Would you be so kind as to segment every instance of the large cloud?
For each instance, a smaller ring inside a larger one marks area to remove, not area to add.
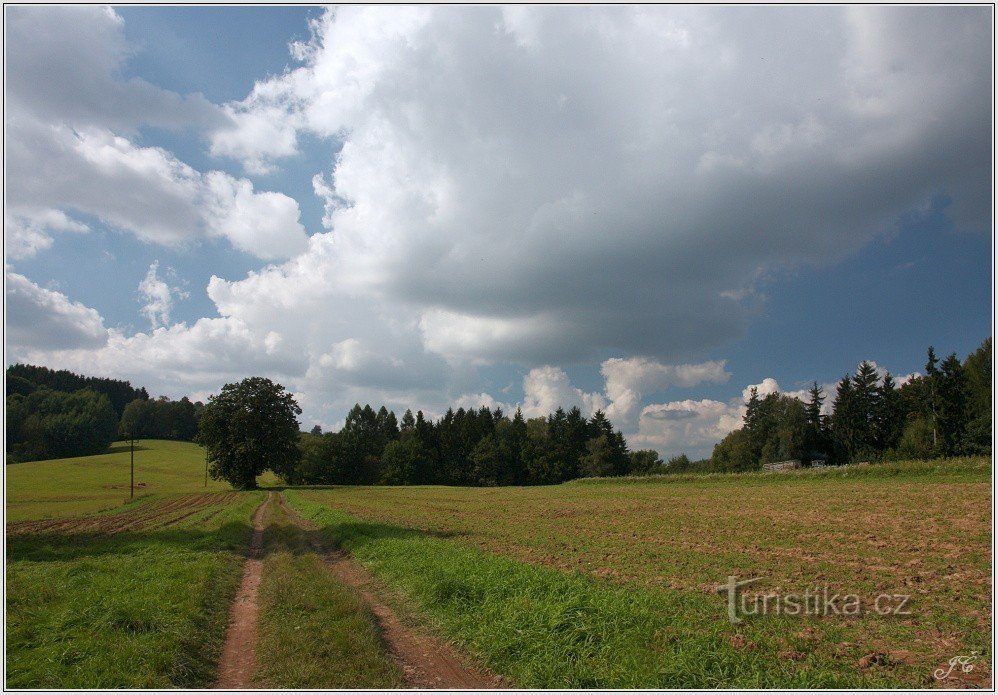
[[[438,412],[453,402],[499,405],[475,373],[482,365],[515,363],[525,377],[523,407],[536,415],[558,407],[605,408],[637,445],[657,446],[664,453],[704,451],[740,417],[740,400],[645,402],[661,390],[727,380],[724,361],[694,362],[739,333],[749,314],[743,301],[769,269],[838,259],[891,228],[897,217],[940,193],[951,195],[962,224],[988,224],[990,207],[990,22],[987,8],[648,8],[342,7],[315,21],[313,39],[293,47],[301,67],[257,83],[245,100],[202,112],[199,99],[159,94],[144,101],[165,112],[158,122],[143,109],[114,120],[93,107],[30,94],[30,80],[18,83],[8,125],[8,213],[19,221],[21,254],[45,248],[45,231],[82,224],[65,214],[80,211],[154,241],[176,245],[215,235],[262,257],[289,259],[241,278],[212,277],[207,290],[220,316],[128,336],[112,329],[104,348],[75,350],[33,338],[31,355],[58,366],[125,376],[172,395],[217,388],[223,381],[259,371],[288,382],[313,419],[328,427],[356,400]],[[317,136],[338,152],[326,172],[307,172],[324,207],[326,231],[305,239],[291,198],[254,191],[249,181],[217,172],[201,173],[132,133],[138,123],[203,123],[213,122],[212,154],[239,159],[251,173],[272,170]],[[107,93],[134,88],[112,76],[121,59],[113,13],[91,9],[88,18],[110,37],[108,52],[80,57],[81,75],[94,75]],[[602,359],[605,390],[591,394],[570,383],[563,366]]]
[[[251,182],[219,172],[199,173],[162,148],[138,146],[125,138],[99,128],[81,130],[29,120],[7,122],[8,147],[7,151],[9,216],[17,227],[28,229],[45,240],[45,232],[74,225],[59,208],[95,216],[116,228],[129,231],[144,240],[175,247],[206,237],[226,237],[235,247],[264,259],[286,258],[306,249],[306,234],[299,220],[299,207],[294,200],[280,193],[254,191]],[[51,241],[19,241],[19,256],[49,246]],[[55,220],[37,212],[53,210],[62,216]],[[18,232],[18,240],[36,238]]]
[[[58,120],[75,127],[99,124],[111,130],[133,132],[142,124],[169,128],[218,127],[227,121],[224,111],[199,94],[183,95],[159,88],[140,78],[123,79],[119,77],[132,49],[124,38],[122,18],[111,8],[94,6],[14,7],[5,8],[5,69],[6,109],[19,118],[30,112],[36,118],[49,121]]]
[[[62,8],[11,8],[7,14],[6,153],[6,222],[13,236],[6,246],[13,257],[27,257],[52,246],[51,231],[86,231],[88,226],[66,215],[83,213],[153,243],[176,246],[207,237],[224,237],[235,247],[263,259],[285,259],[304,250],[306,234],[299,220],[299,204],[288,196],[272,192],[254,192],[251,182],[219,172],[200,173],[162,148],[139,146],[135,140],[142,125],[175,128],[216,128],[228,120],[223,111],[198,95],[183,97],[138,79],[125,81],[116,77],[129,53],[122,34],[122,20],[108,7],[66,7]]]
[[[226,106],[235,121],[214,136],[214,153],[241,158],[251,170],[269,167],[296,150],[301,132],[344,140],[329,179],[317,179],[316,191],[327,199],[327,223],[334,232],[343,280],[411,302],[421,309],[425,345],[451,358],[542,363],[624,352],[671,359],[718,345],[738,334],[746,313],[737,299],[765,268],[837,259],[891,228],[896,217],[942,192],[954,197],[966,223],[987,224],[990,137],[989,22],[984,8],[404,8],[343,7],[314,22],[314,40],[296,48],[303,67],[257,84],[246,101]]]
[[[611,403],[606,414],[621,428],[631,432],[636,426],[636,417],[646,394],[663,390],[670,386],[691,387],[704,382],[723,383],[731,376],[725,370],[725,361],[712,361],[699,364],[668,365],[646,358],[633,358],[629,359],[613,358],[603,362],[601,369],[606,385],[606,394]]]
[[[22,354],[31,349],[53,350],[98,348],[106,343],[109,334],[98,311],[73,301],[61,293],[40,287],[20,274],[8,272],[5,278],[6,339],[9,346]]]

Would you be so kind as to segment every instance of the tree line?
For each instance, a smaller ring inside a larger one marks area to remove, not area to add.
[[[197,435],[199,418],[205,406],[200,402],[192,403],[186,397],[176,402],[164,397],[151,400],[145,388],[135,388],[127,381],[81,375],[65,370],[53,370],[42,366],[15,364],[6,369],[6,438],[8,462],[16,462],[89,455],[103,453],[116,438],[156,438],[192,441]]]
[[[585,419],[578,407],[528,419],[518,409],[511,418],[498,408],[450,409],[437,421],[407,410],[400,420],[387,407],[353,406],[340,432],[298,432],[300,408],[282,386],[258,377],[227,385],[207,403],[150,399],[146,390],[121,381],[20,364],[6,368],[8,462],[97,454],[106,450],[115,437],[196,440],[208,446],[213,474],[240,487],[252,487],[256,476],[244,471],[270,468],[289,484],[429,484],[486,486],[552,484],[582,477],[705,471],[751,471],[769,462],[792,460],[838,464],[861,461],[990,454],[992,425],[992,341],[990,337],[962,362],[953,354],[940,361],[930,346],[924,375],[911,378],[901,385],[866,361],[837,384],[829,416],[822,407],[829,396],[815,382],[806,400],[778,393],[762,396],[751,390],[742,425],[714,447],[711,458],[692,462],[683,454],[664,463],[655,450],[630,451],[623,436],[600,410]],[[277,448],[265,441],[264,431]],[[236,451],[250,452],[240,459]]]
[[[600,410],[587,419],[578,408],[559,409],[545,417],[525,418],[519,408],[511,418],[500,409],[450,409],[436,421],[407,409],[401,419],[382,405],[376,412],[370,405],[352,407],[340,432],[322,433],[319,427],[299,436],[299,456],[290,469],[278,473],[289,484],[366,484],[411,485],[429,484],[481,486],[551,484],[588,476],[613,476],[652,472],[664,465],[655,451],[630,451],[624,438]]]
[[[776,392],[761,398],[755,389],[751,390],[742,425],[717,444],[710,459],[669,470],[738,471],[756,470],[768,462],[792,460],[838,464],[880,460],[924,459],[963,455],[990,455],[992,430],[992,341],[990,337],[961,363],[954,352],[940,362],[932,346],[927,349],[926,375],[913,377],[899,387],[889,371],[881,376],[872,363],[863,361],[853,375],[845,375],[836,386],[831,415],[822,414],[826,393],[814,382],[807,401]]]

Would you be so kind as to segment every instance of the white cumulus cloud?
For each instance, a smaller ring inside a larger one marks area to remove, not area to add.
[[[450,360],[547,364],[610,354],[639,354],[666,361],[715,347],[738,335],[748,315],[743,301],[766,269],[835,261],[892,229],[898,217],[944,191],[964,224],[986,228],[989,217],[990,86],[988,13],[984,8],[480,7],[338,7],[313,22],[313,38],[294,47],[299,67],[258,82],[246,99],[225,106],[233,120],[213,133],[213,152],[242,160],[250,171],[278,167],[307,134],[343,143],[328,171],[313,180],[336,240],[324,271],[361,293],[403,301],[420,314],[424,345]]]
[[[172,287],[158,276],[159,263],[155,260],[150,266],[146,275],[138,286],[138,292],[141,299],[145,302],[140,311],[150,322],[152,329],[169,325],[175,297],[181,299],[187,298],[188,294],[179,287]]]
[[[99,313],[93,309],[71,300],[65,294],[42,288],[18,273],[6,272],[5,277],[6,341],[13,354],[22,356],[32,349],[56,350],[69,349],[89,349],[100,348],[108,340],[108,332]]]

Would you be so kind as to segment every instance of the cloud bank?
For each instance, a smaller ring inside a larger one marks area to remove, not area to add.
[[[130,335],[104,327],[99,313],[8,271],[8,294],[22,309],[7,312],[13,352],[49,363],[125,376],[167,393],[204,392],[257,370],[290,383],[312,419],[329,426],[356,400],[438,411],[453,402],[500,404],[482,385],[479,369],[499,365],[524,373],[522,407],[531,414],[562,407],[604,408],[639,446],[706,449],[739,420],[739,401],[685,400],[648,403],[657,392],[729,380],[724,360],[702,361],[741,334],[750,318],[760,279],[769,271],[837,261],[880,235],[894,233],[898,218],[945,194],[960,228],[987,228],[990,218],[991,124],[990,19],[987,8],[677,7],[347,7],[330,9],[313,22],[311,38],[290,47],[297,67],[257,82],[244,100],[220,105],[115,76],[128,52],[113,10],[11,8],[8,83],[8,256],[45,253],[55,233],[87,232],[86,215],[152,243],[181,248],[214,238],[273,264],[238,278],[212,277],[205,289],[219,315],[172,325],[158,284],[149,311],[155,329]],[[279,173],[308,141],[329,146],[329,166],[309,174],[324,210],[322,231],[306,237],[294,198],[256,188],[253,176]],[[166,149],[142,142],[141,127],[150,125],[204,132],[212,156],[242,165],[245,176],[194,169]],[[589,394],[571,384],[563,368],[575,364],[599,365],[605,389]]]

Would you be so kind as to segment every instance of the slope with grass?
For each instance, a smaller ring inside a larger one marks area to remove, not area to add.
[[[301,490],[288,499],[406,597],[444,632],[519,684],[534,687],[813,686],[932,685],[932,672],[952,657],[977,651],[981,657],[973,679],[990,679],[990,512],[991,466],[985,458],[830,470],[824,472],[580,483],[541,488],[342,488]],[[727,622],[724,599],[713,592],[730,575],[765,578],[754,590],[795,594],[819,587],[860,596],[866,613],[860,618],[761,616],[734,627]],[[879,594],[910,595],[911,615],[881,617],[868,609]]]
[[[6,466],[7,522],[34,519],[74,517],[117,508],[129,502],[130,469],[130,448],[127,442],[116,442],[107,453],[100,455],[11,464]],[[136,500],[142,503],[177,493],[213,492],[231,489],[228,483],[210,480],[205,487],[205,453],[203,448],[193,443],[162,440],[138,440],[135,449]],[[277,480],[269,473],[259,479],[261,485],[273,484]]]
[[[117,515],[82,518],[54,530],[24,525],[8,530],[7,551],[6,686],[11,688],[138,688],[205,687],[213,682],[231,601],[235,593],[250,532],[249,515],[262,499],[262,492],[182,496],[168,504],[138,506]]]

